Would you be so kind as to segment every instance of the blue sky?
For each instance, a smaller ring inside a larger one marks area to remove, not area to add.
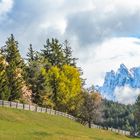
[[[102,84],[106,72],[112,69],[116,70],[122,62],[129,68],[136,66],[140,66],[140,38],[139,40],[140,32],[140,1],[136,0],[131,1],[129,0],[74,0],[39,0],[41,1],[33,0],[0,0],[0,45],[2,46],[10,34],[13,33],[18,41],[19,41],[19,45],[22,55],[25,56],[28,47],[31,42],[34,48],[38,50],[42,48],[44,43],[47,38],[55,37],[62,41],[66,39],[70,41],[72,49],[74,50],[74,56],[79,57],[78,65],[81,66],[84,72],[84,76],[87,80],[87,86],[94,84]]]

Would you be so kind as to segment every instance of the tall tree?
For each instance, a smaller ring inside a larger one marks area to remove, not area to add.
[[[82,85],[81,83],[80,74],[77,68],[67,65],[63,65],[61,69],[56,66],[52,67],[51,68],[47,73],[47,77],[49,84],[52,89],[52,99],[55,105],[55,108],[62,111],[69,112],[74,112],[72,111],[76,110],[76,106],[78,105],[79,97],[81,93],[81,89]]]
[[[64,54],[65,64],[68,65],[75,66],[76,68],[76,62],[77,58],[73,58],[72,54],[72,50],[70,46],[70,42],[69,44],[68,40],[65,40],[63,44],[64,48]]]
[[[48,83],[49,81],[49,86],[51,87],[53,95],[52,93],[52,101],[54,102],[55,106],[56,108],[58,104],[58,102],[59,98],[58,100],[59,96],[58,98],[59,91],[58,91],[60,79],[61,75],[60,77],[60,69],[56,66],[54,66],[50,68],[47,73]]]
[[[59,91],[59,95],[57,96],[61,99],[60,106],[62,107],[64,111],[69,111],[67,112],[73,113],[76,109],[78,105],[82,87],[82,81],[80,77],[80,74],[77,68],[74,67],[69,65],[64,65],[62,68],[59,85],[58,89]]]
[[[31,62],[37,60],[38,58],[37,52],[33,50],[32,44],[30,44],[30,47],[28,49],[27,58],[28,62]]]
[[[37,104],[43,106],[41,105],[48,107],[46,106],[52,107],[53,105],[49,99],[49,98],[51,91],[51,90],[48,85],[46,77],[46,69],[48,68],[49,64],[47,60],[38,53],[33,50],[32,46],[30,46],[29,51],[27,55],[27,65],[26,69],[27,77],[27,81],[30,86],[30,88],[32,91],[32,96],[33,102]]]
[[[9,99],[10,101],[15,100],[20,100],[24,95],[24,99],[27,98],[25,97],[30,98],[30,93],[29,91],[27,96],[26,95],[26,90],[28,90],[28,88],[27,87],[25,91],[26,84],[24,80],[23,73],[24,62],[19,52],[18,47],[18,42],[14,40],[16,39],[14,37],[11,33],[11,35],[8,39],[4,48],[4,49],[3,53],[6,60],[8,64],[7,69],[7,74],[9,83],[10,95]],[[29,100],[31,99],[26,99]]]
[[[50,42],[49,38],[46,42],[46,45],[44,45],[44,49],[42,50],[42,54],[48,61],[52,66],[56,66],[61,67],[64,63],[64,53],[62,47],[62,46],[57,39],[52,39]]]

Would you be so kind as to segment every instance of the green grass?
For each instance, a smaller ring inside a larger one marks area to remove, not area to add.
[[[0,107],[0,140],[132,140],[132,139],[112,132],[96,129],[90,129],[83,126],[78,123],[75,122],[60,116],[52,116],[45,113],[39,113],[14,109]]]

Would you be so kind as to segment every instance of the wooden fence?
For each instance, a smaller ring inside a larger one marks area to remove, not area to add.
[[[112,128],[108,128],[101,126],[93,124],[91,124],[91,128],[94,128],[103,129],[117,133],[121,134],[122,135],[130,136],[130,131],[123,130]]]
[[[31,111],[38,112],[46,113],[52,115],[57,115],[65,117],[75,121],[79,120],[73,116],[66,113],[62,112],[47,108],[40,107],[36,105],[37,106],[27,104],[23,104],[21,103],[8,101],[0,100],[0,106],[7,107],[15,108],[20,109],[27,110]],[[92,123],[91,128],[93,128],[104,129],[115,132],[115,133],[119,133],[120,134],[129,136],[130,134],[130,132],[128,131],[118,129],[110,128],[105,128],[101,126],[93,124]]]
[[[65,117],[70,119],[76,121],[76,118],[71,115],[69,115],[69,114],[58,111],[52,109],[46,108],[41,107],[27,104],[24,104],[16,102],[6,101],[0,100],[0,106],[8,107],[20,109],[32,111],[37,112],[47,113],[53,115],[57,115]]]

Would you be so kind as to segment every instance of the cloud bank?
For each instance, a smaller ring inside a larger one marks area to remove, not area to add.
[[[4,16],[5,15],[9,12],[10,12],[13,6],[13,2],[14,4],[13,0],[1,0],[0,3],[0,17]]]
[[[127,86],[123,87],[117,87],[115,90],[114,94],[116,98],[116,102],[117,100],[119,102],[127,105],[128,104],[134,104],[138,96],[139,94],[140,96],[140,89],[135,89],[128,87],[130,86]]]

